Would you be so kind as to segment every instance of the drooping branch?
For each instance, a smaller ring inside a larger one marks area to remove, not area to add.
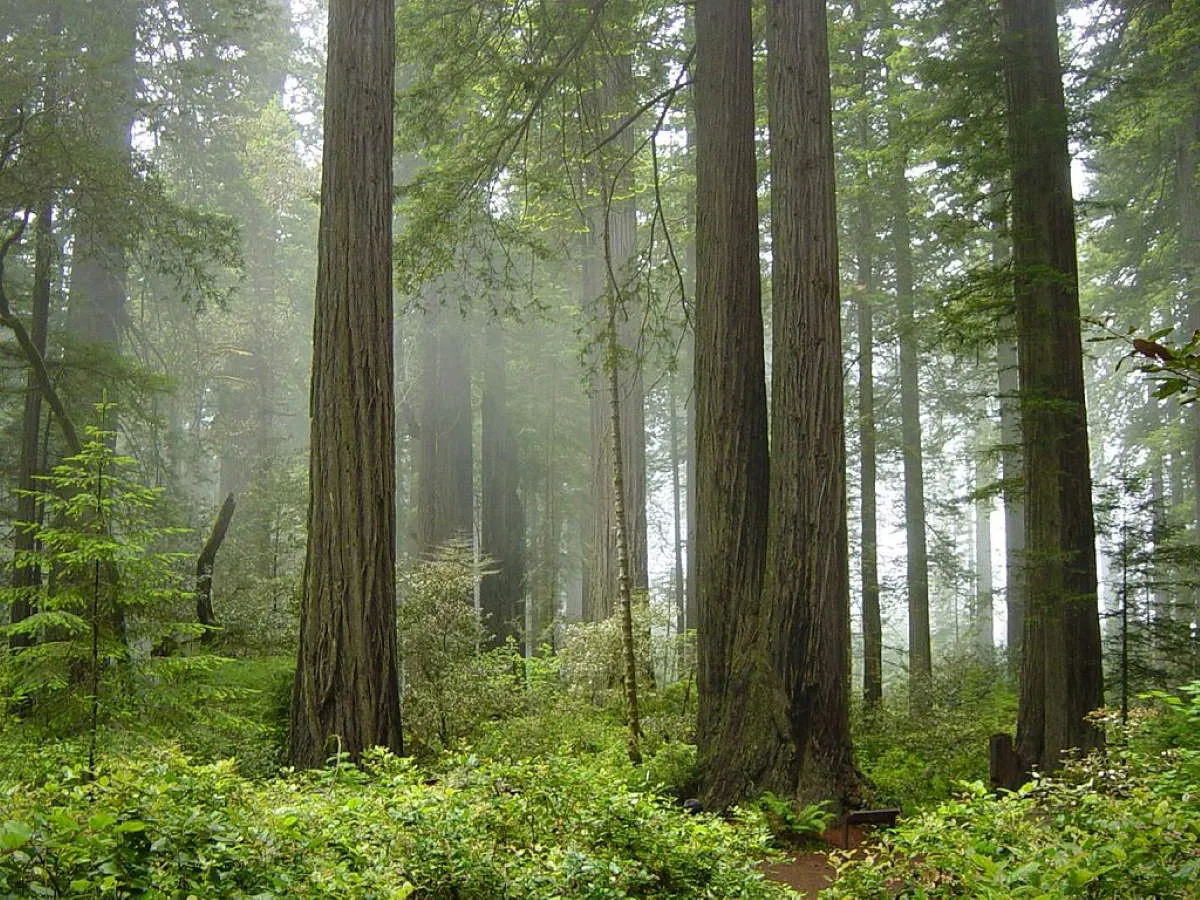
[[[8,253],[21,237],[28,223],[28,213],[26,213],[19,225],[0,245],[0,323],[9,328],[14,334],[31,368],[39,389],[59,422],[71,455],[78,455],[83,449],[75,427],[49,375],[44,358],[24,325],[12,311],[4,286],[4,268]]]

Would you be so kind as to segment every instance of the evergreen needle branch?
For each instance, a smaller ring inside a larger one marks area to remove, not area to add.
[[[0,323],[9,328],[14,334],[32,370],[40,390],[59,422],[71,455],[80,454],[82,447],[77,431],[49,375],[44,359],[24,325],[12,311],[4,286],[4,269],[8,254],[12,247],[21,237],[28,223],[28,210],[17,228],[0,245]]]

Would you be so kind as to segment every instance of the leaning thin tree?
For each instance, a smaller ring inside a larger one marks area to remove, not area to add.
[[[391,246],[394,41],[394,4],[389,0],[332,0],[329,7],[323,162],[311,402],[310,499],[298,662],[292,697],[290,759],[297,767],[317,767],[335,752],[356,760],[373,745],[402,751],[395,629],[395,484]]]

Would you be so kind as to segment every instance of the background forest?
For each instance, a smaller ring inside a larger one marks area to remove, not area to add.
[[[898,807],[904,824],[868,855],[839,855],[832,896],[1194,896],[1200,860],[1200,403],[1200,4],[1197,0],[737,2],[411,0],[0,0],[0,813],[0,896],[786,897],[758,864],[856,807]]]

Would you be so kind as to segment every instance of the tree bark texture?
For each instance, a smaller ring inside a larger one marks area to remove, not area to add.
[[[753,720],[751,683],[765,684],[766,653],[755,653],[753,659],[735,656],[734,642],[739,626],[756,628],[765,565],[768,470],[766,394],[760,283],[750,0],[696,0],[696,59],[697,279],[695,316],[696,502],[695,584],[698,612],[698,751],[706,782],[705,805],[719,807],[744,794],[749,776],[738,757],[740,726]]]
[[[425,312],[422,342],[419,350],[421,370],[420,428],[417,443],[418,500],[417,527],[418,548],[423,555],[430,556],[449,541],[456,539],[470,542],[474,531],[473,490],[473,435],[469,360],[463,325],[453,308],[432,304]]]
[[[1103,703],[1093,514],[1082,362],[1078,284],[1066,114],[1059,59],[1055,4],[1050,0],[1003,0],[1009,140],[1012,171],[1012,228],[1026,504],[1026,606],[1016,749],[1023,763],[1054,770],[1064,751],[1073,748],[1086,751],[1101,744],[1101,734],[1084,717]]]
[[[480,586],[481,605],[494,646],[502,646],[510,638],[519,639],[525,628],[526,531],[525,512],[519,489],[519,463],[517,447],[509,417],[504,333],[498,321],[487,326],[485,376],[481,405],[481,530],[482,550],[493,571],[482,579]]]
[[[776,689],[785,699],[786,730],[779,735],[781,752],[762,786],[805,803],[830,800],[839,808],[845,804],[855,779],[849,727],[850,619],[841,322],[828,45],[825,0],[769,0],[767,8],[768,86],[772,179],[773,326],[770,502],[764,620]]]
[[[394,8],[390,0],[333,0],[329,8],[324,140],[311,402],[310,498],[298,661],[292,700],[289,758],[298,768],[318,767],[337,751],[356,761],[371,746],[403,750],[396,662],[394,411],[391,234],[394,43]]]

